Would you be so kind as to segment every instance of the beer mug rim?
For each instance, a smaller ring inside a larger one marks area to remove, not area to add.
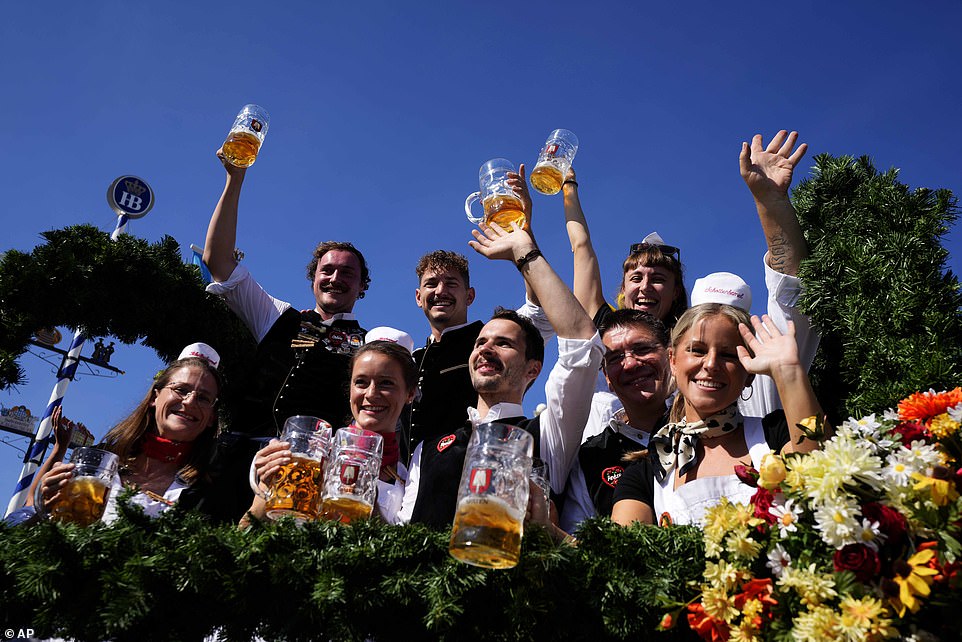
[[[519,446],[524,450],[518,453],[532,459],[534,440],[533,435],[522,428],[510,424],[499,422],[487,422],[478,425],[472,432],[468,447],[469,452],[474,446],[483,445],[489,448],[503,448],[517,451]],[[485,438],[489,435],[495,437],[494,441]]]
[[[309,415],[294,415],[287,418],[283,425],[282,434],[288,430],[289,426],[296,426],[299,430],[308,431],[312,430],[319,433],[328,428],[331,428],[331,424],[321,418]],[[301,420],[307,420],[305,423],[309,425],[313,423],[313,428],[307,427],[301,427]]]
[[[496,159],[491,159],[482,164],[479,171],[479,180],[483,182],[485,178],[499,172],[517,172],[517,169],[511,161],[503,158],[494,158]]]
[[[343,450],[361,452],[370,455],[382,456],[383,451],[383,444],[384,440],[383,436],[376,432],[365,429],[358,426],[346,426],[337,430],[332,436],[331,454],[333,459],[336,452]],[[363,445],[351,442],[359,438],[370,439],[372,445]]]
[[[563,128],[559,128],[552,131],[546,140],[546,143],[555,140],[561,140],[566,142],[571,145],[577,150],[579,143],[577,136],[571,131]]]

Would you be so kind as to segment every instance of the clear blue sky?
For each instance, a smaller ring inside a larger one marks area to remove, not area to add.
[[[507,262],[488,262],[466,246],[471,231],[462,211],[463,198],[477,187],[477,167],[494,156],[531,164],[548,131],[561,126],[576,132],[582,144],[574,165],[609,295],[615,292],[628,245],[657,229],[668,242],[681,245],[688,283],[711,271],[740,272],[764,302],[761,261],[764,244],[750,195],[737,174],[740,141],[794,128],[811,147],[795,179],[806,177],[815,153],[870,155],[880,169],[899,166],[903,183],[962,192],[962,91],[959,83],[961,6],[958,2],[622,3],[543,2],[499,3],[299,2],[7,3],[0,26],[4,136],[0,168],[1,250],[34,248],[43,230],[90,222],[109,232],[116,222],[103,197],[112,178],[129,173],[144,177],[158,194],[155,209],[128,231],[151,242],[169,233],[183,245],[203,243],[208,218],[223,186],[223,170],[214,155],[239,107],[251,101],[267,107],[272,117],[268,139],[244,186],[238,244],[246,253],[245,263],[271,293],[302,308],[314,306],[303,269],[314,243],[328,239],[352,240],[371,262],[373,285],[355,311],[365,326],[394,325],[423,340],[428,326],[413,300],[418,256],[437,247],[460,250],[469,257],[478,297],[471,309],[473,318],[487,318],[496,304],[515,306],[523,295],[518,274]],[[120,346],[112,360],[128,374],[111,380],[80,373],[64,400],[67,416],[84,421],[98,437],[132,408],[161,364],[151,351],[139,346]],[[560,197],[535,196],[534,226],[540,246],[567,281],[571,268]],[[30,380],[16,390],[0,391],[0,401],[42,413],[54,382],[53,368],[28,353],[21,360]],[[0,491],[5,503],[19,473],[22,451],[0,443]],[[953,271],[962,273],[962,232],[957,226],[947,238]],[[171,314],[192,314],[171,302]],[[525,406],[541,400],[536,387]],[[26,440],[4,438],[21,449]]]

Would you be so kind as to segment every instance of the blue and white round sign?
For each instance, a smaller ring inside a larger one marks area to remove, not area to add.
[[[126,216],[132,219],[140,218],[146,215],[154,205],[154,194],[147,182],[137,176],[128,175],[119,177],[112,182],[107,192],[107,201],[113,211],[119,216]]]

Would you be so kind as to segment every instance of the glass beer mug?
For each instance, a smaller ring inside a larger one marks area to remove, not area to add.
[[[326,519],[348,523],[356,519],[363,519],[371,516],[376,498],[377,486],[383,450],[383,438],[378,433],[353,426],[339,428],[333,436],[331,454],[326,468],[324,481],[321,514]]]
[[[516,222],[522,229],[528,226],[521,199],[507,183],[506,173],[517,171],[514,165],[506,159],[498,158],[487,161],[481,167],[479,173],[480,191],[470,194],[465,201],[465,210],[468,220],[477,225],[496,223],[508,232],[512,231],[511,223]],[[483,211],[483,217],[475,217],[470,206],[477,200],[481,200]]]
[[[509,568],[516,565],[520,557],[523,522],[527,507],[533,447],[533,435],[517,427],[499,423],[486,423],[475,428],[469,441],[459,488],[457,507],[449,549],[450,554],[460,561],[485,568]]]
[[[564,182],[564,178],[571,166],[579,145],[577,137],[571,131],[564,129],[557,129],[551,133],[539,154],[538,160],[530,176],[530,182],[537,191],[547,195],[552,195],[559,192]]]
[[[50,519],[86,526],[98,521],[102,518],[113,481],[119,467],[119,459],[117,455],[109,451],[88,447],[81,447],[74,450],[70,462],[75,465],[72,476],[60,491],[59,497],[50,510]]]
[[[269,115],[264,108],[254,104],[249,104],[244,106],[238,114],[222,147],[225,158],[231,165],[242,168],[249,167],[255,162],[257,155],[266,135],[269,125]]]
[[[298,523],[315,520],[320,514],[323,466],[329,450],[332,428],[327,422],[313,416],[293,416],[286,420],[280,440],[290,443],[292,459],[277,472],[265,492],[252,463],[251,470],[251,489],[265,500],[267,517],[275,520],[289,515]]]

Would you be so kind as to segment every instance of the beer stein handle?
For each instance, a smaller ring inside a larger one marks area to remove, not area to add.
[[[480,200],[480,192],[474,192],[467,197],[465,201],[465,212],[469,221],[475,225],[479,225],[484,221],[483,214],[480,218],[474,216],[471,209],[471,205],[476,201]]]
[[[36,513],[40,520],[44,520],[48,518],[43,502],[42,488],[42,484],[39,479],[34,491],[34,505]]]
[[[252,460],[249,473],[249,482],[251,488],[255,494],[263,499],[268,499],[267,493],[260,488],[260,480],[257,474],[255,465],[253,460]]]

